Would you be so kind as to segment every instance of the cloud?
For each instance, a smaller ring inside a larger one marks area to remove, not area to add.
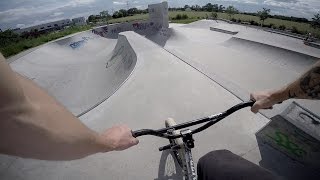
[[[16,28],[23,28],[27,26],[24,24],[18,24],[17,23]]]
[[[275,0],[273,1],[282,2],[291,3],[295,3],[299,1],[297,0]]]
[[[283,8],[289,10],[297,10],[297,13],[299,13],[299,11],[307,11],[311,13],[311,12],[315,12],[320,10],[320,5],[317,1],[317,3],[314,2],[313,4],[312,0],[308,2],[308,0],[301,1],[299,0],[265,0],[263,3],[263,4],[275,7],[278,7]]]
[[[142,2],[135,0],[135,1],[121,0],[116,0],[118,1],[113,1],[113,4],[116,5],[121,5],[119,6],[123,5],[127,5],[128,2],[128,5],[134,4],[138,4]],[[142,3],[145,4],[147,4],[147,2]]]
[[[143,5],[142,5],[139,5],[135,6],[135,8],[140,9],[146,9],[148,7]]]
[[[26,6],[9,9],[4,11],[0,12],[0,18],[3,22],[7,22],[17,20],[22,18],[26,18],[32,16],[47,16],[50,14],[54,14],[50,17],[55,17],[61,15],[62,15],[63,12],[57,10],[60,10],[69,8],[73,8],[86,5],[91,4],[95,2],[95,0],[70,0],[72,1],[67,1],[67,3],[61,1],[59,2],[49,3],[42,5],[43,4],[37,5],[37,4]]]
[[[243,3],[250,4],[259,4],[259,2],[255,0],[243,0]]]
[[[52,19],[39,20],[35,20],[32,24],[28,24],[28,27],[37,25],[42,24],[43,24],[56,21],[61,20],[63,19],[61,18],[50,18]]]
[[[272,12],[273,10],[277,11],[282,12],[281,14],[289,15],[299,17],[305,17],[309,18],[313,16],[313,14],[314,14],[320,11],[320,4],[318,1],[318,0],[287,0],[265,0],[264,2],[263,0],[263,5],[268,5]]]
[[[126,2],[118,1],[113,1],[113,4],[116,5],[126,5],[127,3]]]
[[[95,2],[95,0],[73,0],[68,3],[66,4],[73,7],[75,7],[85,5],[91,4]]]
[[[49,16],[51,17],[55,17],[60,16],[64,14],[64,12],[55,12],[51,15]]]

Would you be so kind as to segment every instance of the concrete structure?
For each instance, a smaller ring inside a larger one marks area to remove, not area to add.
[[[29,32],[33,30],[35,30],[39,32],[48,31],[50,31],[64,28],[64,27],[72,25],[72,21],[71,23],[70,19],[65,19],[57,21],[56,21],[43,24],[38,25],[25,28],[21,29],[13,30],[17,33],[20,34],[24,32]]]
[[[152,29],[149,23],[148,28],[136,30],[131,28],[137,32],[121,32],[118,38],[117,30],[111,35],[108,29],[118,30],[116,25],[102,27],[49,43],[12,62],[11,67],[16,71],[31,79],[44,88],[76,115],[80,116],[80,120],[89,127],[97,131],[101,131],[115,124],[124,123],[129,125],[133,130],[145,128],[164,128],[164,120],[171,116],[179,123],[221,112],[244,100],[248,100],[250,92],[263,89],[277,88],[293,80],[320,58],[320,50],[303,44],[301,40],[248,27],[230,24],[222,21],[201,20],[187,25],[170,24],[170,28]],[[25,159],[0,155],[0,179],[28,179],[32,180],[43,179],[123,179],[179,179],[179,169],[174,167],[173,158],[166,152],[160,153],[157,148],[168,143],[165,139],[145,136],[140,138],[140,145],[122,152],[112,152],[104,154],[97,154],[77,161],[61,162],[53,162]],[[195,136],[195,146],[193,150],[195,162],[203,155],[212,150],[219,149],[227,149],[288,179],[318,179],[320,172],[310,169],[268,146],[258,143],[256,133],[269,122],[270,118],[278,114],[287,107],[290,101],[286,101],[280,105],[276,105],[273,110],[266,110],[259,114],[250,113],[249,108],[242,110]],[[296,102],[319,116],[320,103],[316,101],[301,100]],[[211,27],[223,30],[219,32],[210,30]],[[127,23],[118,28],[129,27]],[[239,32],[233,34],[223,32]],[[164,21],[158,24],[165,25]]]
[[[74,18],[72,19],[72,23],[75,25],[86,25],[86,22],[84,17],[77,17],[79,18]]]
[[[119,33],[121,32],[128,31],[133,31],[138,33],[141,34],[150,36],[158,33],[162,29],[166,29],[169,27],[168,18],[168,4],[167,2],[163,2],[161,3],[148,5],[149,17],[149,19],[144,21],[139,21],[115,24],[110,25],[95,29],[92,32],[99,35],[103,37],[112,38],[117,38]]]

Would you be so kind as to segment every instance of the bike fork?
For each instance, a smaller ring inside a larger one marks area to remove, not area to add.
[[[191,151],[192,148],[194,148],[194,139],[193,139],[191,131],[187,129],[180,132],[182,136],[182,139],[184,143],[184,154],[185,166],[183,167],[186,180],[197,180],[197,176],[195,167]]]
[[[197,176],[195,167],[191,151],[192,150],[187,147],[185,149],[185,159],[186,163],[184,169],[185,175],[185,179],[188,180],[197,180]]]

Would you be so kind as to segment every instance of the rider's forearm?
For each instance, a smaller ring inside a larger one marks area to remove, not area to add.
[[[0,105],[0,111],[4,108],[8,109],[12,107],[17,105],[17,102],[22,101],[23,101],[25,97],[23,93],[22,88],[17,84],[17,80],[9,66],[6,62],[5,58],[3,57],[1,53],[0,54],[0,98],[1,96]]]
[[[272,96],[275,102],[281,102],[285,100],[293,98],[298,99],[320,99],[320,61],[313,65],[312,68],[302,75],[300,78],[281,89],[273,92]]]
[[[28,96],[26,101],[20,102],[21,106],[9,112],[2,112],[1,122],[1,126],[6,128],[1,131],[0,134],[1,143],[0,148],[1,153],[31,158],[53,160],[64,160],[77,159],[96,153],[109,151],[113,149],[106,143],[99,134],[89,129],[61,105],[48,95],[41,89],[36,86],[30,81],[19,76],[18,78],[22,86],[24,91]]]
[[[49,96],[46,92],[37,86],[31,81],[15,73],[2,61],[0,65],[1,72],[0,83],[1,92],[0,115],[0,153],[23,157],[53,160],[66,160],[82,158],[91,154],[113,150],[114,145],[103,141],[107,137],[102,137],[97,133],[88,128],[83,124],[53,98]],[[2,103],[4,99],[7,103]]]

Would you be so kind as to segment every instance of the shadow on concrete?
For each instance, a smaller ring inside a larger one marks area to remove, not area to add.
[[[171,155],[170,151],[163,151],[161,157],[159,165],[158,173],[158,177],[154,179],[157,180],[181,180],[183,179],[183,175],[182,170],[172,154]]]
[[[145,37],[150,40],[162,47],[163,47],[167,44],[166,43],[170,37],[171,37],[174,32],[173,29],[170,28],[166,29],[162,28],[159,32],[150,34],[146,34],[146,36]]]

